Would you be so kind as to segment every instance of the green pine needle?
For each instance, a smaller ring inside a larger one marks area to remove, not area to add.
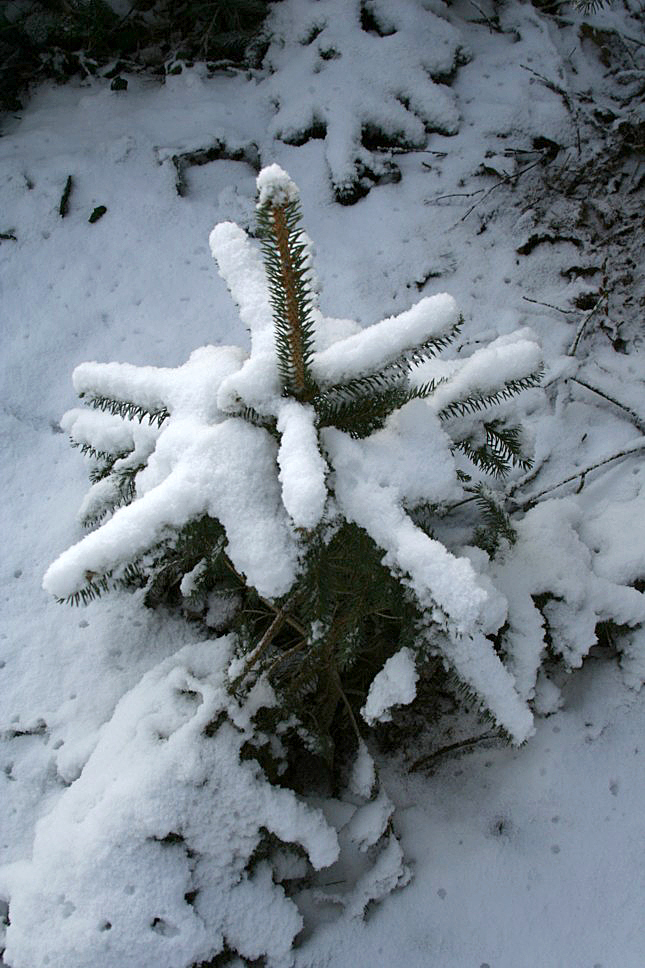
[[[538,386],[543,376],[544,371],[542,367],[525,377],[508,381],[495,391],[476,391],[461,399],[454,401],[439,411],[438,415],[443,421],[453,417],[476,413],[495,405],[499,404],[511,398],[524,390]]]
[[[82,393],[81,395],[93,408],[132,420],[137,419],[140,423],[147,417],[150,425],[156,422],[160,426],[170,416],[169,412],[165,407],[151,411],[142,406],[129,401],[116,400],[99,394],[88,397]]]

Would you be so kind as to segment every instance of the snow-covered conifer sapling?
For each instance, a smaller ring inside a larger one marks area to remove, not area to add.
[[[276,883],[325,866],[347,883],[345,853],[364,858],[351,890],[327,898],[355,914],[408,879],[400,846],[390,829],[392,806],[378,780],[366,743],[371,726],[392,719],[392,708],[413,703],[420,679],[441,665],[511,740],[521,744],[533,732],[532,703],[543,710],[557,702],[555,686],[542,674],[547,619],[565,664],[578,665],[595,640],[595,623],[606,618],[631,626],[644,618],[640,593],[594,575],[585,598],[572,575],[591,572],[574,507],[550,500],[511,524],[497,483],[529,468],[522,429],[514,419],[516,394],[540,384],[542,354],[528,329],[509,333],[470,353],[440,358],[463,326],[455,301],[445,293],[424,298],[408,310],[362,329],[354,321],[323,316],[310,243],[302,227],[298,188],[276,164],[258,175],[257,244],[234,223],[221,223],[211,232],[210,248],[250,335],[250,348],[205,345],[176,369],[85,362],[74,371],[74,386],[87,406],[67,412],[61,425],[87,457],[92,483],[79,517],[92,530],[50,565],[43,586],[61,602],[84,603],[113,588],[128,586],[150,606],[162,603],[182,610],[204,641],[159,665],[117,708],[109,730],[133,734],[131,756],[152,765],[156,739],[144,749],[134,722],[153,702],[158,734],[167,742],[163,770],[147,773],[145,798],[165,806],[131,825],[128,787],[106,788],[101,802],[116,822],[108,852],[127,842],[128,857],[177,845],[186,851],[186,893],[158,910],[150,899],[150,922],[156,935],[175,939],[149,945],[151,964],[185,968],[225,950],[283,965],[303,921]],[[108,743],[98,748],[61,803],[61,823],[85,817],[85,790],[95,773],[119,773]],[[94,933],[94,915],[76,890],[77,913],[65,925],[85,934],[79,948],[107,967],[116,949]],[[216,777],[196,795],[188,766],[171,781],[193,738],[195,763],[225,770],[233,789],[224,795]],[[283,905],[287,928],[279,937],[245,923],[246,896],[269,908]],[[36,840],[39,870],[51,868],[58,898],[71,891],[45,825]],[[336,829],[294,794],[344,795],[345,822]],[[122,917],[119,945],[139,930],[109,885],[101,902],[110,925]],[[566,569],[535,575],[535,548],[547,563],[555,529],[566,544]],[[20,897],[31,903],[39,884],[18,871],[11,934],[32,949],[20,934]],[[191,810],[213,810],[213,840],[203,841],[203,824],[191,822]],[[230,798],[250,806],[239,829],[231,825]],[[583,633],[572,635],[571,608],[585,619]],[[208,929],[195,948],[194,913]],[[221,867],[214,881],[205,874],[214,856]],[[535,598],[554,590],[541,613]],[[298,845],[287,862],[280,844]],[[464,508],[482,512],[474,527]],[[71,952],[67,942],[60,947],[62,966]]]
[[[470,489],[489,511],[479,544],[491,551],[499,540],[512,539],[512,527],[482,479],[503,476],[512,466],[527,467],[520,428],[510,422],[507,400],[540,380],[540,350],[527,330],[503,336],[464,359],[441,361],[434,357],[458,335],[462,321],[453,299],[445,293],[423,298],[410,309],[361,330],[353,321],[325,318],[320,311],[310,241],[302,229],[298,188],[276,164],[259,173],[257,219],[262,253],[235,223],[221,223],[211,232],[211,249],[251,337],[250,353],[234,346],[203,346],[177,369],[86,362],[74,371],[74,386],[88,407],[67,412],[62,425],[90,459],[92,484],[80,517],[95,529],[62,555],[47,571],[44,586],[60,600],[85,601],[120,583],[143,588],[147,603],[172,602],[236,634],[236,655],[229,669],[230,688],[238,695],[266,676],[286,717],[296,714],[301,741],[332,765],[335,731],[343,720],[356,733],[387,713],[381,670],[396,654],[410,684],[426,658],[437,654],[511,738],[520,743],[531,733],[532,716],[491,639],[505,620],[505,603],[466,553],[457,554],[434,536],[433,523]],[[410,687],[390,703],[411,701],[415,690]]]

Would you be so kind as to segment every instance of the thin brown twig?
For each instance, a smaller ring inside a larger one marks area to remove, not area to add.
[[[544,306],[548,308],[553,309],[563,314],[574,314],[576,310],[565,310],[561,308],[548,303],[537,300],[525,296],[521,297],[526,301],[536,304]]]
[[[478,205],[496,189],[502,185],[514,181],[543,161],[546,155],[546,152],[541,152],[539,157],[533,162],[526,166],[522,169],[505,176],[487,190],[481,189],[472,192],[454,193],[438,196],[432,199],[427,200],[426,204],[437,202],[452,198],[462,197],[467,198],[482,194],[482,197],[470,207],[460,221],[464,221]]]
[[[574,356],[584,333],[584,331],[588,323],[602,305],[607,299],[607,294],[603,292],[591,311],[585,316],[578,327],[573,341],[566,355],[573,357]]]
[[[443,756],[456,751],[472,747],[486,740],[499,739],[499,735],[493,732],[487,732],[479,736],[450,744],[423,756],[415,761],[410,768],[410,772],[414,772],[422,768]]]
[[[502,29],[498,21],[496,24],[474,0],[470,0],[471,5],[478,11],[488,26],[491,32],[503,33]]]
[[[645,437],[643,437],[621,451],[591,465],[560,481],[545,488],[541,491],[531,495],[522,501],[512,501],[515,510],[523,509],[539,501],[547,494],[566,484],[581,478],[583,484],[587,475],[594,470],[616,460],[633,455],[645,447]]]
[[[231,690],[234,692],[254,666],[266,651],[273,640],[282,627],[286,623],[287,613],[287,605],[285,605],[275,616],[271,624],[264,634],[255,648],[250,654],[247,659],[242,670],[231,684]]]
[[[472,192],[455,193],[451,193],[435,197],[435,198],[427,200],[425,204],[441,201],[452,198],[458,198],[462,197],[467,198],[473,197],[484,192],[484,189],[479,189]]]
[[[305,627],[291,615],[287,615],[285,621],[301,635],[306,637],[307,633]],[[223,562],[228,569],[235,575],[242,585],[246,584],[244,577],[237,571],[227,555],[223,555]],[[259,600],[267,609],[277,615],[279,611],[276,606],[266,599],[258,595]]]
[[[348,699],[343,689],[337,669],[335,669],[334,674],[336,685],[346,709],[349,718],[356,736],[359,741],[362,739],[361,734],[352,709]]]
[[[488,189],[468,210],[462,217],[460,221],[465,221],[475,208],[495,190],[504,184],[514,181],[527,172],[541,163],[544,159],[546,153],[542,153],[538,159],[519,171],[509,174]]]
[[[518,480],[511,483],[508,488],[506,494],[505,499],[511,498],[516,491],[530,483],[536,478],[548,461],[548,457],[540,459],[523,477]]]
[[[641,433],[645,434],[645,421],[642,420],[638,413],[608,394],[583,380],[577,377],[571,377],[572,381],[582,386],[613,404],[628,414],[632,422]]]
[[[300,650],[307,644],[305,639],[300,639],[297,644],[279,655],[271,664],[266,671],[267,676],[270,677],[273,672],[281,663]]]
[[[529,67],[525,65],[520,65],[520,67],[533,75],[548,89],[557,94],[561,97],[569,111],[573,113],[570,97],[564,89],[548,78]]]

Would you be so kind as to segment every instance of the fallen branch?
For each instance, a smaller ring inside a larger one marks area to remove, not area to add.
[[[541,305],[546,307],[557,311],[563,314],[574,314],[576,310],[565,310],[561,308],[548,303],[537,300],[524,296],[523,297],[524,300],[534,304]]]
[[[273,640],[287,620],[287,611],[291,604],[290,602],[277,612],[273,620],[256,647],[250,654],[247,659],[242,670],[231,684],[231,689],[234,693],[237,688],[245,678],[249,672],[266,651]]]
[[[629,415],[631,421],[641,433],[645,434],[645,423],[636,412],[610,395],[588,383],[576,377],[571,377],[572,381],[582,386],[621,409]]]
[[[410,772],[414,772],[424,767],[445,755],[454,752],[458,750],[470,748],[484,741],[488,740],[499,739],[499,735],[493,732],[488,732],[479,736],[450,744],[420,758],[414,762],[410,768]]]
[[[536,77],[545,87],[560,96],[568,110],[573,113],[570,97],[564,89],[548,78],[525,65],[520,65],[520,67]]]
[[[470,0],[471,6],[475,8],[483,18],[483,20],[489,28],[490,32],[503,33],[501,26],[497,17],[495,19],[491,19],[485,12],[474,0]]]
[[[453,193],[443,195],[430,199],[426,200],[425,204],[433,204],[447,199],[456,198],[471,198],[477,195],[482,195],[468,210],[462,217],[460,221],[465,221],[475,208],[496,189],[501,186],[517,179],[530,170],[542,162],[546,156],[547,152],[541,152],[539,157],[534,161],[519,171],[510,174],[504,177],[488,189],[479,189],[473,192]]]
[[[467,198],[473,197],[484,192],[484,189],[479,189],[472,192],[455,193],[451,193],[444,195],[438,196],[434,198],[427,201],[426,204],[431,203],[442,201],[448,199],[457,197],[458,198],[462,197]]]
[[[470,207],[466,213],[462,216],[461,221],[465,221],[475,208],[497,188],[505,184],[515,180],[539,164],[544,160],[546,153],[542,153],[538,159],[519,171],[504,177],[485,192],[480,199]]]
[[[67,178],[60,202],[59,207],[59,215],[64,218],[68,213],[70,195],[73,185],[73,180],[71,174]]]
[[[585,329],[588,323],[602,305],[607,299],[607,295],[604,291],[595,305],[583,319],[578,328],[573,341],[567,353],[568,356],[574,356]]]
[[[644,436],[619,452],[593,464],[558,482],[545,488],[541,491],[529,496],[524,501],[516,501],[512,500],[513,510],[522,510],[536,503],[540,500],[547,494],[566,484],[576,480],[581,479],[581,484],[578,491],[582,489],[586,476],[592,471],[613,461],[630,456],[645,448],[645,438]]]

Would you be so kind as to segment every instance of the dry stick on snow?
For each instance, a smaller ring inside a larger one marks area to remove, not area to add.
[[[563,314],[575,314],[575,310],[565,310],[561,308],[548,303],[537,300],[525,296],[521,297],[526,301],[552,309],[557,311]]]
[[[415,761],[410,768],[410,772],[415,772],[447,754],[472,747],[486,740],[500,739],[499,734],[492,732],[487,732],[477,737],[472,738],[450,744],[420,758]]]
[[[470,0],[471,6],[475,8],[479,13],[488,26],[491,33],[495,32],[498,33],[504,33],[499,23],[499,20],[496,22],[489,17],[485,12],[474,0]]]
[[[521,65],[519,66],[535,77],[546,87],[554,93],[558,94],[564,102],[568,110],[573,113],[570,97],[564,89],[548,78],[525,65]]]
[[[588,314],[584,317],[579,326],[573,341],[566,355],[573,357],[574,356],[585,329],[588,323],[602,305],[607,299],[607,295],[604,291],[597,302]]]
[[[546,456],[535,463],[533,467],[521,478],[508,486],[505,497],[505,500],[509,499],[518,490],[535,480],[550,458]]]
[[[619,452],[593,464],[558,482],[543,489],[543,490],[529,496],[522,501],[512,501],[515,510],[522,510],[539,501],[547,494],[570,482],[581,479],[581,484],[579,490],[581,490],[587,475],[592,471],[604,465],[622,458],[631,456],[645,448],[645,436],[636,441]]]
[[[563,88],[526,65],[519,65],[524,69],[535,77],[546,87],[561,98],[565,106],[570,113],[574,122],[576,130],[577,152],[579,157],[581,154],[581,139],[577,116],[572,103],[570,96]]]
[[[426,200],[425,204],[429,204],[453,198],[468,198],[473,197],[485,191],[483,188],[472,192],[452,193],[438,196],[432,199]]]
[[[613,397],[590,384],[576,377],[571,377],[572,381],[582,386],[606,400],[623,410],[629,416],[631,421],[641,433],[645,433],[645,421],[633,410]]]
[[[462,217],[460,221],[465,221],[475,208],[496,189],[501,186],[515,180],[542,162],[546,156],[546,152],[542,152],[537,160],[526,166],[522,169],[506,176],[486,190],[480,189],[474,192],[466,193],[454,193],[437,197],[428,201],[428,203],[432,203],[455,197],[473,197],[481,193],[481,196],[467,211]]]

